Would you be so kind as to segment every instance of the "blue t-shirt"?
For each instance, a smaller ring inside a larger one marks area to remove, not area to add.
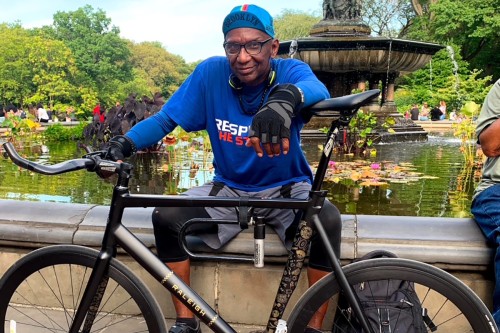
[[[151,145],[173,130],[177,124],[187,131],[208,130],[214,156],[214,181],[219,181],[231,187],[251,192],[302,181],[312,182],[312,172],[300,146],[300,131],[305,123],[301,116],[294,117],[291,125],[290,150],[288,154],[269,158],[266,154],[259,158],[252,147],[245,146],[253,116],[246,113],[242,110],[238,92],[229,85],[228,80],[231,72],[228,60],[224,57],[212,57],[199,64],[193,72],[156,115],[138,123],[127,134],[134,142],[138,149]],[[271,59],[272,67],[276,74],[276,79],[273,85],[288,83],[294,84],[304,92],[305,107],[329,97],[327,89],[315,76],[307,64],[293,59]],[[257,87],[243,87],[242,97],[245,110],[256,110],[261,102],[262,96],[266,91],[267,82]]]

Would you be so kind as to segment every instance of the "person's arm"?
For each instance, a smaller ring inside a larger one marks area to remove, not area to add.
[[[304,108],[330,97],[329,93],[324,84],[317,78],[308,65],[303,62],[295,60],[287,60],[288,63],[281,62],[282,67],[278,67],[277,71],[285,74],[280,79],[283,83],[273,87],[266,102],[255,116],[252,122],[249,139],[245,145],[252,146],[259,157],[262,157],[264,152],[270,157],[280,155],[281,151],[286,155],[289,149],[290,126],[294,117],[299,116],[299,112]]]
[[[493,86],[484,101],[481,112],[477,120],[477,124],[476,133],[483,152],[487,157],[495,157],[500,156],[500,83],[499,79]]]
[[[281,84],[274,87],[267,101],[261,108],[254,117],[251,125],[249,139],[246,146],[252,146],[259,157],[263,156],[262,146],[269,157],[278,156],[283,148],[283,154],[287,154],[289,150],[290,126],[291,128],[292,118],[298,114],[303,104],[304,100],[302,91],[296,86],[292,84]]]
[[[301,107],[305,108],[325,99],[330,98],[329,92],[325,85],[320,81],[312,71],[308,65],[302,62],[297,61],[297,62],[291,70],[289,77],[288,83],[293,83],[296,87],[300,89],[303,95],[303,103]]]
[[[169,116],[166,112],[161,111],[135,125],[124,135],[131,139],[139,150],[150,146],[156,143],[165,136],[174,130],[177,125]]]
[[[500,156],[500,118],[499,120],[494,121],[491,125],[484,129],[479,136],[479,142],[481,146],[483,153],[488,157],[495,157]]]
[[[156,143],[166,135],[174,130],[177,125],[168,115],[166,112],[161,111],[152,116],[138,123],[134,126],[124,135],[114,136],[109,142],[109,155],[112,160],[121,160],[134,154],[138,150],[148,147]]]

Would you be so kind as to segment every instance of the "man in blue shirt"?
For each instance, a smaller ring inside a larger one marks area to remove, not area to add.
[[[110,140],[110,154],[116,161],[132,155],[137,149],[148,147],[157,142],[179,125],[186,131],[207,130],[214,154],[214,182],[188,190],[182,195],[205,196],[230,196],[307,198],[312,182],[312,172],[300,146],[300,132],[305,122],[299,111],[303,108],[330,97],[326,88],[315,76],[307,64],[293,59],[275,59],[280,43],[275,37],[272,17],[266,10],[254,5],[236,6],[226,17],[223,23],[225,57],[213,57],[201,62],[193,72],[157,114],[137,124],[124,136],[117,136]],[[190,259],[178,244],[178,232],[184,223],[193,218],[237,219],[234,208],[217,207],[183,208],[156,208],[152,214],[158,256],[180,277],[189,285],[190,273]],[[281,209],[261,209],[255,214],[267,218],[285,244],[289,234],[294,234],[296,227],[295,219],[297,212]],[[323,249],[322,243],[313,241],[311,247],[308,271],[309,284],[312,284],[332,270]],[[202,239],[212,248],[219,248],[241,231],[238,225],[207,225]],[[340,250],[341,218],[337,208],[327,201],[319,216],[323,222],[338,254]],[[175,325],[169,331],[173,333],[193,333],[200,332],[199,324],[189,309],[174,297],[173,299],[177,317]],[[321,328],[324,313],[318,313],[311,321],[308,330],[314,331]]]

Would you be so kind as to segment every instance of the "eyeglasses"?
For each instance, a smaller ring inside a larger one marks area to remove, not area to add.
[[[246,52],[250,55],[256,55],[260,53],[264,44],[272,40],[274,38],[270,38],[266,40],[261,42],[259,41],[251,41],[245,44],[243,44],[227,42],[224,43],[223,46],[227,55],[238,55],[240,52],[242,47],[244,47]]]

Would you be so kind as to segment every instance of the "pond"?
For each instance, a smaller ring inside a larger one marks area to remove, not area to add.
[[[327,183],[325,188],[329,190],[329,197],[339,208],[342,213],[354,214],[407,216],[470,217],[470,202],[475,184],[473,179],[464,170],[459,140],[450,137],[430,136],[428,142],[408,142],[392,144],[376,145],[377,155],[370,158],[370,163],[378,164],[387,163],[410,165],[414,172],[427,176],[409,181],[405,179],[394,180],[382,185],[374,186],[366,186],[359,182],[351,179]],[[0,157],[0,199],[6,199],[94,204],[109,205],[113,184],[113,179],[102,180],[95,175],[84,170],[55,176],[47,176],[20,169],[5,157]],[[132,193],[172,194],[181,192],[190,187],[209,181],[213,175],[210,166],[211,157],[199,149],[187,148],[168,153],[158,153],[138,154],[132,161],[134,165],[134,176],[130,183]],[[84,154],[83,150],[77,148],[74,142],[49,143],[45,146],[36,146],[24,149],[22,153],[30,159],[47,164],[54,164],[70,158],[78,158]],[[319,159],[320,152],[317,141],[305,140],[303,146],[309,161],[313,163]],[[353,163],[356,159],[344,156],[333,156],[336,163]]]

